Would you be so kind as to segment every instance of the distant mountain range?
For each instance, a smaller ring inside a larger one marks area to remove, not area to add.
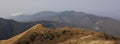
[[[8,19],[13,19],[20,22],[27,22],[34,21],[34,20],[37,21],[38,21],[37,18],[50,16],[58,14],[56,12],[48,11],[42,11],[44,12],[39,12],[33,15],[21,14],[22,15],[8,17]],[[35,20],[35,19],[36,19],[37,20]]]
[[[50,21],[54,21],[58,22],[71,24],[80,26],[85,27],[89,29],[92,29],[100,31],[114,35],[120,35],[120,31],[119,33],[120,29],[120,21],[118,20],[107,17],[103,17],[97,16],[93,14],[88,14],[83,12],[69,11],[57,12],[49,11],[45,11],[43,12],[39,12],[35,14],[31,15],[27,15],[19,16],[10,17],[8,18],[13,19],[20,22],[34,22],[44,20]]]
[[[84,29],[85,28],[71,28],[67,27],[63,28],[47,28],[43,26],[45,25],[39,24],[36,25],[22,33],[15,36],[9,39],[5,40],[0,40],[0,44],[119,44],[120,38],[118,37],[113,36],[100,32],[93,31]]]

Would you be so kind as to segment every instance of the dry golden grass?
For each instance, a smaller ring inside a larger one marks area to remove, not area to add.
[[[0,41],[0,44],[120,44],[118,43],[119,39],[119,38],[109,35],[105,34],[101,32],[98,32],[84,29],[80,28],[67,28],[69,27],[61,28],[46,28],[42,25],[41,24],[37,24],[37,25],[20,34],[14,37],[7,40],[4,40]]]

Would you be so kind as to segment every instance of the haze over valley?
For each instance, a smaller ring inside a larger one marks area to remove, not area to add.
[[[0,44],[120,44],[120,5],[119,0],[0,0]]]
[[[19,14],[17,13],[31,14],[29,15],[36,13],[36,12],[45,11],[54,11],[58,12],[67,11],[73,11],[71,10],[79,11],[87,13],[89,13],[101,16],[105,16],[114,18],[119,19],[120,19],[120,4],[119,6],[120,2],[119,4],[120,1],[118,0],[108,0],[110,1],[106,0],[6,0],[8,1],[4,0],[0,0],[0,7],[1,5],[0,10],[1,14],[0,12],[0,17],[5,17],[3,18],[10,17],[12,15],[17,14],[15,13]]]

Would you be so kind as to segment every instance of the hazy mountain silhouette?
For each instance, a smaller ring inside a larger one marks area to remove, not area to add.
[[[42,11],[44,12],[39,12],[33,15],[21,14],[23,15],[13,16],[7,18],[12,19],[13,19],[20,22],[28,22],[36,19],[36,20],[41,17],[45,17],[53,15],[54,15],[58,14],[56,12],[48,11]]]
[[[43,20],[51,21],[55,21],[59,22],[72,24],[77,25],[81,25],[79,26],[83,25],[82,26],[87,28],[96,30],[105,32],[111,34],[116,35],[120,35],[119,30],[120,32],[120,21],[118,20],[113,19],[108,17],[103,17],[97,16],[93,14],[88,14],[83,12],[69,11],[57,12],[53,12],[51,11],[47,12],[43,11],[45,12],[39,12],[33,15],[27,15],[26,17],[19,16],[16,18],[13,17],[14,20],[21,22],[33,22]],[[27,18],[29,19],[24,19]],[[30,16],[30,18],[28,17]],[[23,20],[20,20],[21,19]]]

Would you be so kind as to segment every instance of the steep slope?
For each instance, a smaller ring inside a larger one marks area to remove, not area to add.
[[[16,35],[16,32],[21,33],[17,31],[19,31],[19,30],[23,31],[24,29],[28,29],[29,27],[29,26],[22,24],[12,20],[8,20],[0,18],[0,39],[7,39],[11,37],[13,34],[14,36],[14,32]]]
[[[18,19],[16,18],[14,19],[17,19],[17,21],[24,22],[33,22],[43,20],[51,21],[55,21],[59,22],[72,24],[76,25],[80,26],[79,25],[83,27],[95,30],[101,31],[109,34],[116,35],[120,35],[119,30],[120,32],[120,21],[118,20],[113,19],[108,17],[100,17],[93,14],[88,14],[83,12],[69,11],[65,11],[61,12],[57,12],[59,13],[55,12],[39,12],[33,15],[31,15],[33,16],[26,20],[23,19],[22,21],[19,20],[20,16]],[[27,18],[26,16],[25,18]]]
[[[33,22],[23,23],[17,22],[13,20],[9,20],[0,18],[0,39],[7,39],[16,35],[26,30],[36,24],[40,24],[39,23],[44,25],[49,28],[58,28],[66,26],[71,27],[80,27],[82,26],[73,25],[65,23],[61,23],[53,21],[39,21]]]
[[[120,32],[120,21],[106,17],[102,18],[95,23],[94,25],[94,29],[104,32],[114,35],[120,35],[119,30]]]
[[[1,18],[0,19],[0,39],[7,39],[13,36],[15,36],[15,35],[20,33],[31,27],[33,25],[26,23],[20,23],[13,20],[9,20]]]
[[[5,22],[7,21],[1,18],[0,19],[0,38],[6,39],[5,38],[10,36],[8,35],[13,33],[11,32],[12,30],[11,26],[9,26],[11,25],[7,23],[9,22]],[[7,31],[9,33],[6,33]],[[4,32],[5,30],[6,32]],[[5,27],[4,28],[4,26],[5,26]],[[9,29],[6,29],[7,28]]]
[[[120,39],[120,38],[119,38],[109,35],[99,32],[88,30],[81,28],[67,28],[69,27],[61,28],[47,28],[42,25],[42,24],[38,24],[36,25],[24,32],[14,37],[7,40],[4,40],[0,41],[0,44],[119,44],[119,42],[118,42]]]
[[[0,44],[12,44],[23,36],[25,36],[27,32],[28,33],[30,31],[34,31],[30,29],[28,29],[28,30],[24,32],[19,35],[17,35],[14,37],[7,40],[3,40],[1,41],[2,43]],[[35,26],[31,29],[37,28],[41,28],[44,27],[40,24],[39,24]]]

